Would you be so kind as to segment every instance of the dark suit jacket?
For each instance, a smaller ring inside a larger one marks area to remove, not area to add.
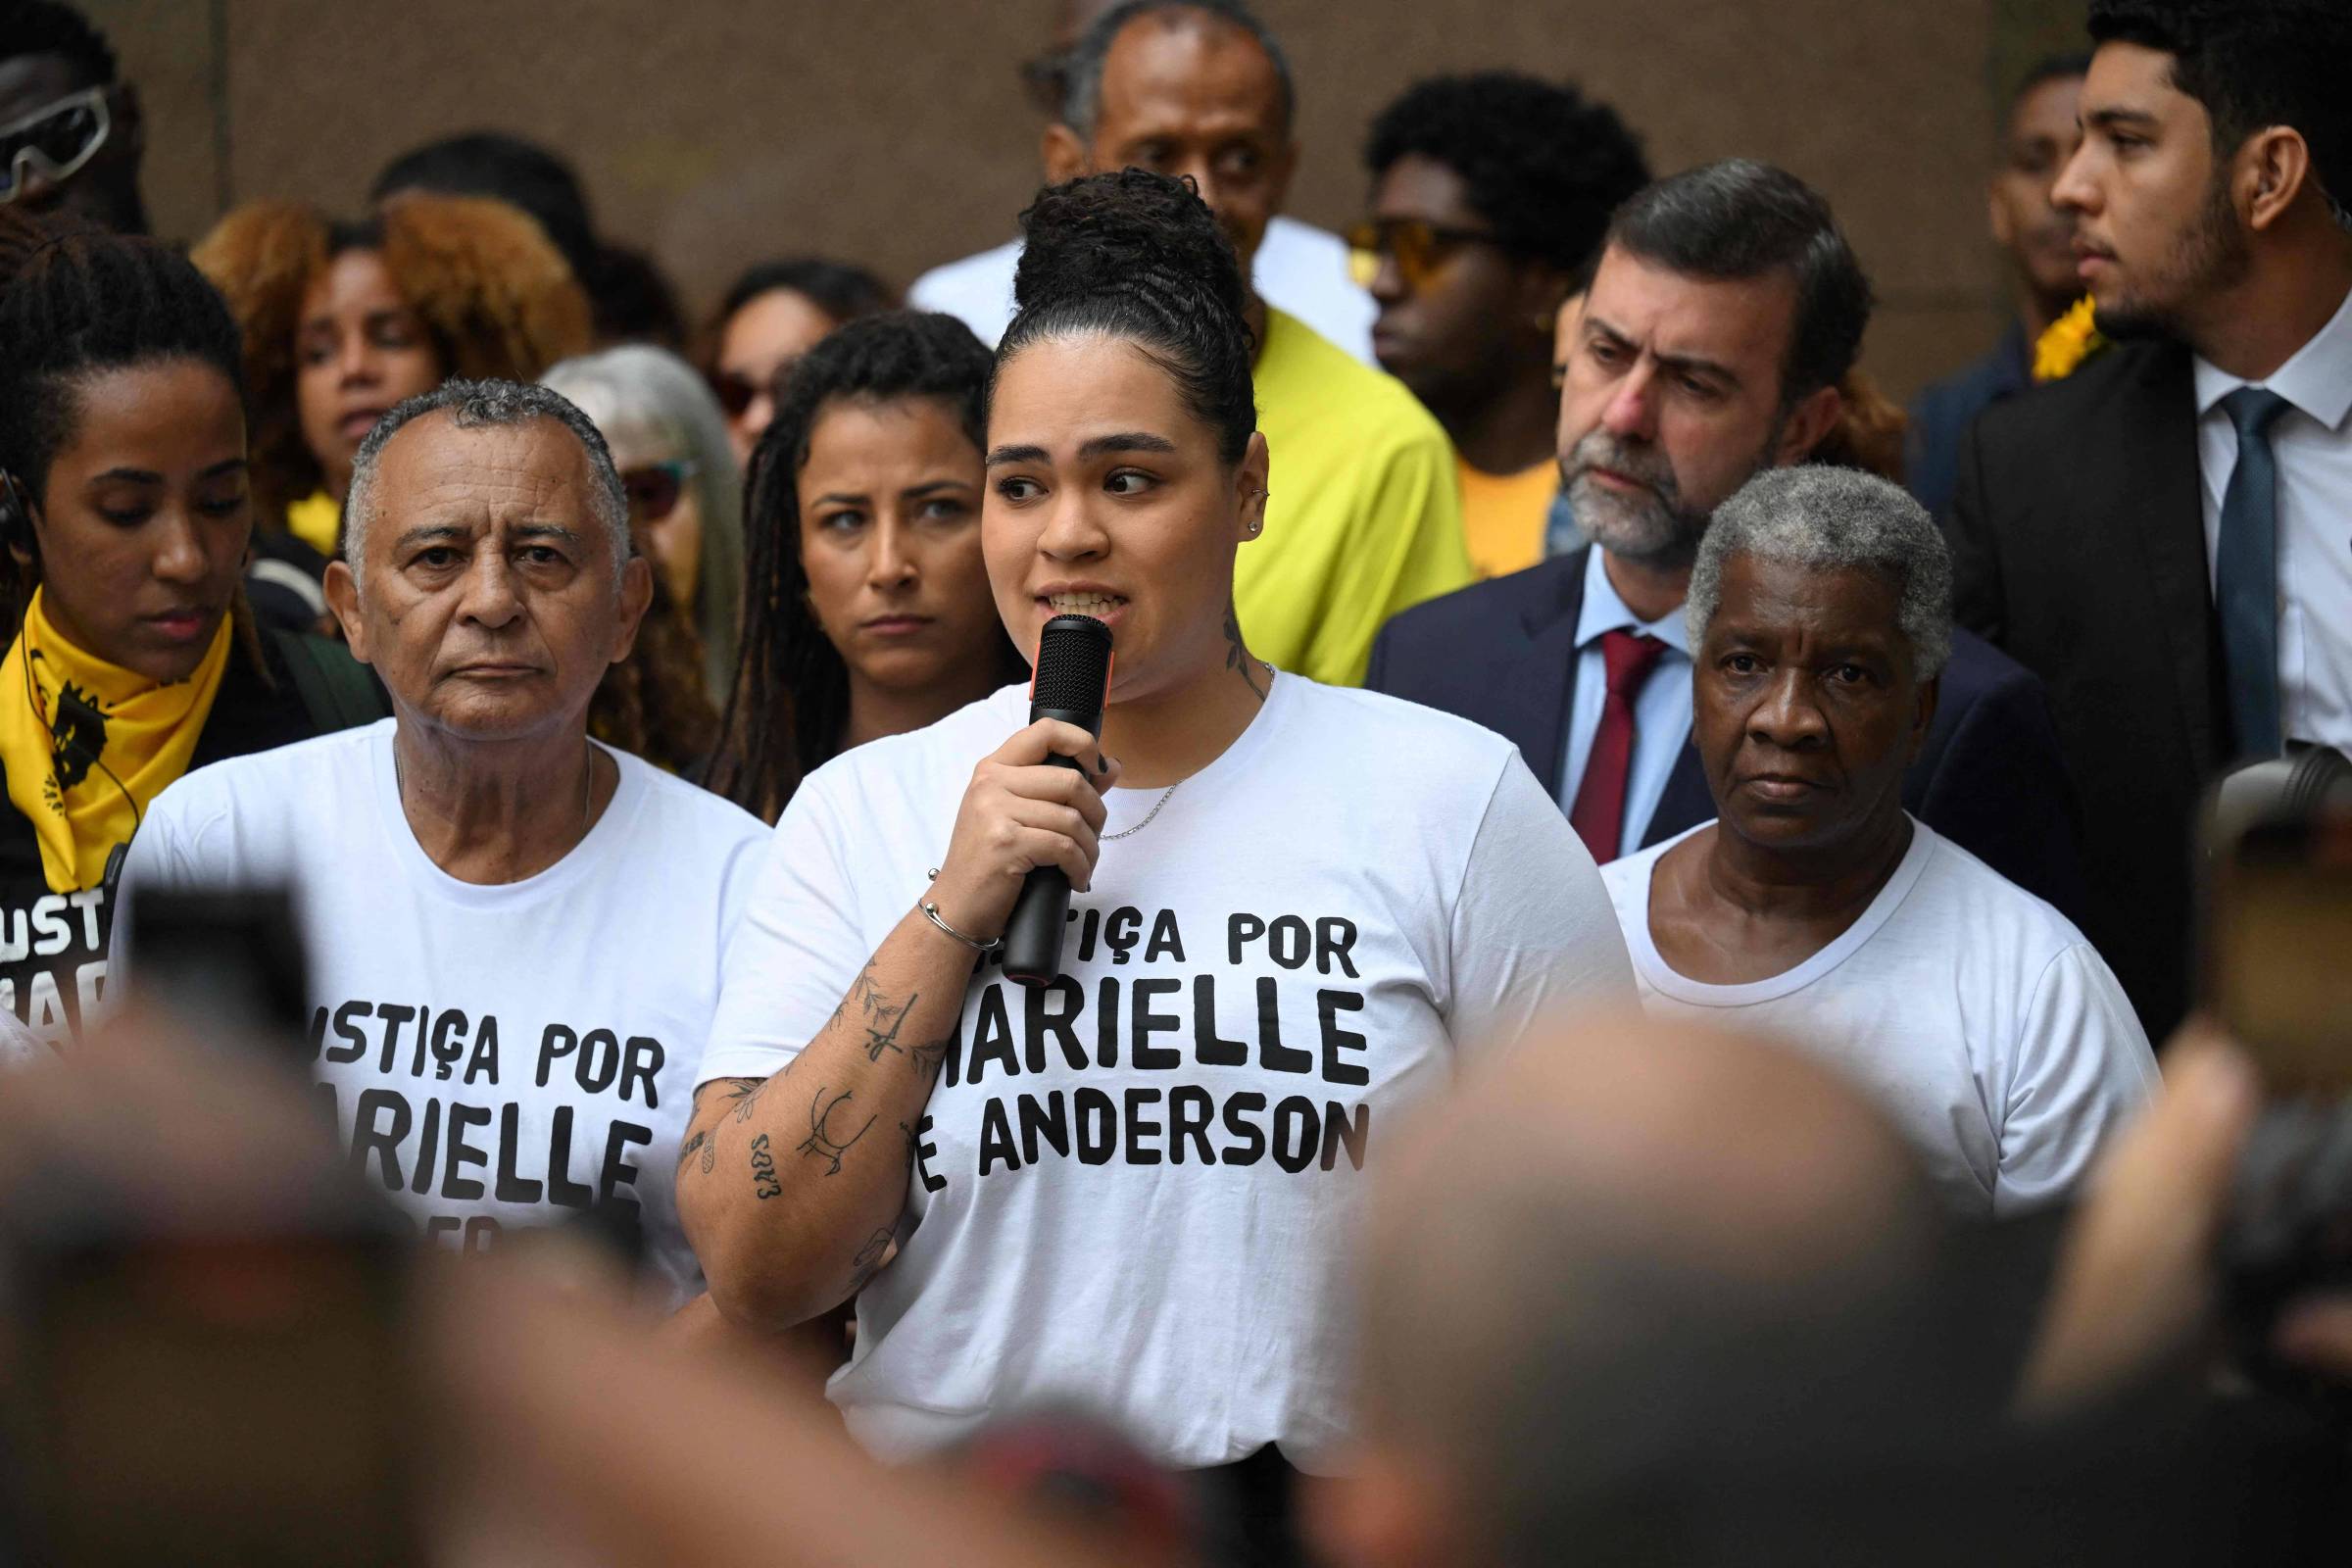
[[[2048,686],[2067,763],[2082,803],[2091,903],[2085,926],[2132,997],[2152,1039],[2162,1041],[2183,1014],[2188,998],[2193,816],[2201,787],[2228,760],[2226,704],[2204,542],[2191,358],[2176,345],[2138,344],[2104,350],[2068,377],[1988,409],[1965,440],[1950,533],[1956,556],[1959,617],[2040,675]]]
[[[1965,433],[1984,409],[2030,388],[2032,354],[2022,323],[2013,322],[1996,347],[1984,358],[1923,390],[1910,407],[1903,478],[1911,492],[1937,519],[1948,517],[1956,485],[1959,455]]]
[[[1955,635],[1931,731],[1904,781],[1904,805],[1914,815],[2077,921],[2085,904],[2080,867],[2081,832],[2041,682],[1997,650],[1963,631]],[[1393,618],[1375,642],[1366,686],[1464,716],[1513,740],[1548,792],[1557,797],[1574,690],[1577,622],[1581,612],[1587,553],[1582,550],[1413,608]],[[1644,835],[1645,847],[1717,815],[1694,747],[1685,744]]]

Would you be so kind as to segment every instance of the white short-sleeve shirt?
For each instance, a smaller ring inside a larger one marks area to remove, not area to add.
[[[1912,843],[1890,879],[1852,926],[1803,963],[1766,980],[1735,985],[1702,984],[1677,973],[1658,953],[1648,922],[1652,872],[1663,854],[1709,823],[1607,866],[1602,873],[1625,932],[1644,1004],[1654,1015],[1695,1017],[1778,1036],[1842,1071],[1878,1102],[1921,1156],[1936,1188],[1955,1212],[1984,1218],[2015,1215],[2062,1199],[2085,1174],[2105,1140],[2142,1108],[2158,1081],[2153,1056],[2133,1010],[2104,961],[2066,917],[1914,818]]]
[[[1357,1223],[1366,1176],[1407,1106],[1449,1082],[1458,1055],[1510,1049],[1546,1012],[1592,998],[1632,999],[1625,950],[1592,860],[1508,741],[1450,715],[1285,674],[1238,741],[1175,789],[1111,791],[1104,846],[1091,891],[1074,896],[1056,981],[1028,990],[986,961],[976,970],[915,1144],[898,1256],[860,1294],[856,1354],[830,1385],[856,1435],[888,1457],[951,1445],[993,1412],[1061,1401],[1100,1411],[1172,1466],[1216,1465],[1276,1442],[1300,1466],[1323,1465],[1343,1438],[1348,1326],[1336,1271]],[[1026,693],[1012,686],[923,730],[858,747],[809,776],[786,811],[759,873],[701,1079],[770,1076],[821,1031],[869,955],[908,912],[941,859],[973,766],[1028,721]]]
[[[765,826],[731,804],[616,751],[618,788],[587,836],[558,863],[519,883],[461,883],[431,862],[408,826],[395,784],[389,720],[208,766],[175,781],[150,808],[125,860],[122,906],[157,889],[288,885],[307,946],[315,1075],[333,1092],[338,1125],[353,1163],[441,1246],[480,1250],[505,1228],[551,1223],[602,1201],[638,1207],[652,1272],[677,1296],[700,1282],[675,1213],[676,1156],[719,989],[724,945],[738,921]],[[116,953],[136,984],[127,913],[116,922]]]

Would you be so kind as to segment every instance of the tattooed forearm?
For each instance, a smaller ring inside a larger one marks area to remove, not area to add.
[[[689,1160],[700,1153],[700,1171],[707,1176],[713,1169],[715,1157],[715,1144],[712,1132],[707,1128],[696,1132],[683,1144],[678,1156],[678,1170],[682,1176]]]
[[[805,1156],[813,1155],[828,1159],[827,1176],[839,1174],[843,1156],[870,1128],[876,1118],[872,1116],[845,1138],[837,1135],[831,1119],[839,1109],[854,1099],[854,1091],[844,1091],[828,1100],[826,1087],[820,1087],[812,1101],[809,1114],[810,1134],[797,1149]],[[845,1116],[841,1125],[846,1127],[851,1118]]]
[[[763,1133],[755,1137],[751,1146],[750,1161],[756,1197],[762,1201],[780,1196],[782,1191],[774,1159],[770,1152],[768,1135]]]
[[[853,1258],[853,1272],[850,1289],[853,1295],[863,1288],[880,1268],[888,1254],[893,1239],[893,1233],[886,1229],[876,1229]]]
[[[1254,672],[1255,662],[1249,654],[1244,642],[1236,609],[1229,600],[1224,622],[1224,632],[1229,644],[1227,666],[1229,670],[1238,669],[1245,682],[1260,704],[1266,700],[1266,692]]]

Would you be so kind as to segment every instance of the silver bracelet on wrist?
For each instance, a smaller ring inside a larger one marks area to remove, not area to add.
[[[918,900],[918,909],[938,930],[980,955],[991,954],[1004,946],[1002,937],[985,941],[979,940],[960,931],[946,920],[932,900]],[[938,871],[934,868],[930,873],[931,879],[936,880]]]

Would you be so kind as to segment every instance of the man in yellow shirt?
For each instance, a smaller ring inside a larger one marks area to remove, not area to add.
[[[1333,684],[1360,684],[1374,638],[1391,614],[1471,582],[1453,458],[1444,430],[1399,382],[1358,363],[1293,317],[1252,300],[1250,322],[1259,348],[1253,381],[1272,463],[1264,535],[1239,559],[1235,605],[1251,652],[1286,669]],[[1068,57],[1062,115],[1045,135],[1044,160],[1049,181],[1131,166],[1191,179],[1218,218],[1247,275],[1297,164],[1292,78],[1279,47],[1253,16],[1232,0],[1129,0],[1094,22]]]
[[[1551,373],[1554,318],[1600,245],[1613,212],[1650,178],[1637,141],[1613,110],[1563,86],[1514,73],[1488,72],[1421,80],[1375,120],[1364,154],[1373,181],[1370,219],[1349,235],[1356,271],[1381,308],[1373,335],[1376,355],[1439,418],[1457,449],[1467,549],[1481,577],[1529,568],[1544,559],[1546,518],[1560,487],[1552,442],[1557,400]]]

